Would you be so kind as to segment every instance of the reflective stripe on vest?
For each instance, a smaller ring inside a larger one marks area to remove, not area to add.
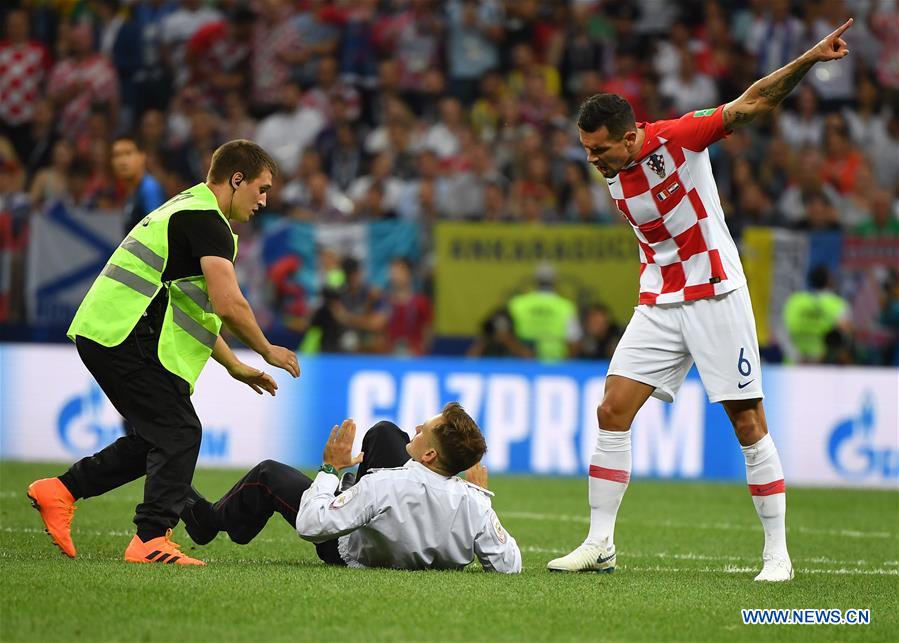
[[[130,271],[114,264],[107,264],[100,274],[116,281],[149,298],[155,297],[157,289],[157,285]]]
[[[121,244],[121,247],[127,250],[140,259],[146,264],[161,274],[165,266],[165,258],[159,255],[146,245],[129,235]]]
[[[208,294],[195,284],[189,281],[179,281],[172,284],[177,287],[195,303],[202,311],[209,313],[213,312],[210,300]]]
[[[212,333],[197,322],[177,306],[173,306],[173,319],[174,323],[202,344],[206,346],[211,350],[214,346],[218,335]]]

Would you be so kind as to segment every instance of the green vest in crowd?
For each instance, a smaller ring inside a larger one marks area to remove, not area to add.
[[[164,286],[169,293],[158,344],[158,358],[165,368],[188,382],[192,394],[196,380],[211,354],[221,327],[221,320],[212,310],[205,278],[201,274],[163,283],[161,278],[168,260],[168,225],[172,214],[184,211],[215,210],[231,230],[230,225],[219,208],[214,194],[203,182],[174,197],[152,212],[133,228],[112,255],[80,305],[66,335],[71,339],[81,336],[108,347],[119,345],[132,331],[152,300]],[[234,262],[237,254],[237,236],[232,233],[234,240]]]
[[[509,311],[514,323],[515,332],[519,339],[534,343],[537,359],[554,360],[564,359],[568,356],[567,341],[568,328],[571,318],[576,315],[576,308],[573,302],[553,292],[541,291],[540,290],[513,297],[509,304]]]
[[[798,292],[791,295],[785,303],[783,315],[786,329],[794,346],[802,358],[818,360],[824,357],[826,351],[825,336],[836,327],[839,321],[849,308],[848,302],[838,295],[828,292]]]

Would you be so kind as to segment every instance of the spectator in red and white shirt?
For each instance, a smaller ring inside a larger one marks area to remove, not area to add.
[[[72,137],[86,125],[92,110],[100,106],[106,108],[110,123],[116,123],[119,101],[119,89],[117,76],[109,58],[93,51],[93,37],[89,26],[85,24],[72,25],[69,34],[69,54],[53,66],[48,85],[47,94],[59,111],[58,129],[62,135]]]
[[[758,344],[752,310],[737,249],[727,229],[707,148],[736,128],[774,110],[816,63],[841,60],[849,52],[842,34],[853,24],[850,19],[798,58],[751,85],[738,99],[716,108],[696,111],[675,119],[649,123],[635,122],[633,108],[621,95],[595,94],[582,104],[578,118],[579,136],[589,161],[607,180],[612,198],[637,235],[641,264],[639,304],[609,364],[602,403],[597,407],[598,439],[589,470],[590,529],[585,542],[568,555],[549,561],[548,568],[554,571],[612,571],[617,564],[613,528],[631,473],[631,423],[650,395],[671,403],[694,361],[711,402],[722,402],[743,451],[750,493],[764,531],[763,569],[754,580],[776,582],[792,580],[794,574],[786,543],[784,475],[777,450],[768,432],[763,406]]]
[[[899,7],[896,3],[880,2],[870,16],[870,28],[880,43],[880,59],[876,68],[879,81],[887,90],[895,93],[899,91]]]
[[[198,88],[207,105],[221,105],[226,94],[231,91],[246,91],[248,87],[248,65],[251,52],[251,41],[256,14],[248,8],[240,7],[230,12],[226,20],[208,23],[193,34],[186,44],[185,59],[191,71],[190,82]]]
[[[206,25],[221,20],[221,13],[214,8],[202,6],[201,0],[181,0],[181,5],[177,10],[163,17],[159,31],[163,46],[160,52],[170,70],[175,82],[175,87],[179,89],[186,85],[190,78],[190,68],[185,64],[187,52],[187,44],[193,35]]]
[[[253,39],[253,52],[251,60],[251,72],[253,111],[254,116],[260,118],[274,112],[280,106],[283,87],[291,78],[291,65],[304,63],[308,55],[299,39],[299,33],[294,22],[290,18],[290,9],[283,0],[264,0],[260,5],[260,13],[255,28]]]
[[[424,89],[423,83],[426,72],[439,65],[441,53],[441,37],[444,25],[441,14],[431,11],[431,0],[412,0],[406,9],[392,16],[386,16],[377,21],[374,34],[375,41],[384,52],[397,61],[400,75],[400,88],[407,92],[419,92]]]
[[[338,79],[338,62],[336,58],[328,56],[321,58],[318,64],[318,75],[316,84],[303,95],[303,105],[317,110],[328,124],[333,123],[334,104],[339,102],[343,117],[347,120],[355,122],[359,118],[361,110],[361,96],[356,88]]]
[[[0,42],[0,119],[20,159],[25,159],[29,156],[30,127],[46,76],[50,66],[50,54],[43,45],[29,38],[29,24],[27,11],[16,9],[7,13],[6,28],[6,39]]]

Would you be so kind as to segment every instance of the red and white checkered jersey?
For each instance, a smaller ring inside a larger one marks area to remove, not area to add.
[[[92,105],[98,103],[109,105],[118,103],[119,95],[118,78],[114,68],[108,58],[101,54],[95,54],[79,61],[70,58],[61,60],[54,65],[48,82],[47,95],[54,100],[72,90],[76,90],[63,106],[59,115],[58,129],[65,137],[74,138],[85,127],[90,116]]]
[[[610,193],[620,211],[633,227],[639,243],[641,264],[639,303],[652,305],[696,300],[726,293],[746,284],[736,245],[727,229],[706,147],[728,135],[723,124],[723,105],[718,108],[691,112],[678,119],[637,124],[645,130],[645,139],[638,158],[608,182]]]
[[[50,63],[49,53],[43,45],[35,42],[30,42],[20,45],[15,45],[7,41],[1,41],[0,46],[0,102],[0,120],[10,126],[16,126],[31,122]]]

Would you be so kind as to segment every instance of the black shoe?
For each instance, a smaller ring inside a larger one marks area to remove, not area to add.
[[[354,472],[346,472],[341,476],[339,484],[336,493],[338,495],[344,492],[350,488],[355,484],[356,480],[356,476]]]
[[[217,535],[219,530],[212,526],[214,517],[212,505],[191,485],[180,517],[190,538],[198,545],[205,545],[212,541]]]

